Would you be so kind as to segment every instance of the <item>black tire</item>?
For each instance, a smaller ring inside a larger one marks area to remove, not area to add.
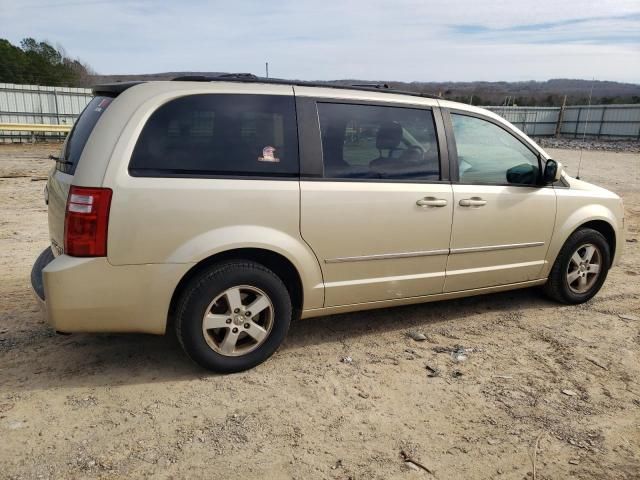
[[[581,228],[573,233],[567,240],[557,256],[546,283],[543,288],[546,295],[552,299],[565,304],[579,304],[590,300],[600,289],[606,279],[611,263],[611,256],[609,244],[603,235],[598,231],[588,228]],[[572,256],[581,246],[586,244],[594,245],[599,251],[600,257],[600,270],[593,284],[584,292],[578,293],[570,288],[567,273]]]
[[[292,317],[291,301],[287,288],[279,277],[270,270],[255,262],[238,260],[214,265],[198,275],[186,285],[177,304],[175,325],[177,337],[186,354],[195,362],[206,369],[222,373],[232,373],[249,369],[267,360],[278,348],[286,336]],[[272,305],[271,328],[265,340],[253,350],[238,356],[228,356],[216,351],[208,342],[203,331],[203,318],[212,301],[226,291],[242,285],[258,289],[266,294]]]

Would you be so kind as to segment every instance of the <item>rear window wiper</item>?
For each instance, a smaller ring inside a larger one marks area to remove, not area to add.
[[[57,163],[59,163],[67,165],[73,165],[73,162],[62,159],[59,157],[53,155],[49,155],[49,159],[53,160]]]

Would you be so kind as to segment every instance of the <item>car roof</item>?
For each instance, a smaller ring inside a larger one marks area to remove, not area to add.
[[[181,76],[165,81],[194,82],[230,82],[295,86],[300,87],[313,87],[352,91],[361,91],[385,93],[391,93],[423,98],[439,99],[440,97],[436,95],[424,93],[399,90],[391,87],[385,83],[359,83],[348,85],[344,85],[327,82],[321,82],[283,79],[275,78],[258,77],[252,74],[243,73],[241,74],[223,74],[215,76],[191,75]],[[104,94],[111,95],[118,95],[129,88],[142,83],[149,83],[144,81],[129,81],[125,82],[110,83],[93,86],[93,93],[96,95]]]
[[[137,90],[141,89],[167,92],[173,90],[198,90],[200,94],[207,90],[223,90],[230,94],[232,90],[238,93],[263,93],[284,94],[283,87],[291,87],[296,96],[303,97],[333,98],[358,101],[381,101],[411,105],[436,106],[479,114],[490,117],[518,131],[518,129],[493,112],[484,108],[448,100],[436,95],[406,91],[395,89],[384,83],[342,85],[326,82],[314,82],[260,77],[250,74],[224,74],[211,77],[199,75],[180,76],[169,80],[129,81],[97,85],[93,87],[93,95],[117,96],[133,87]]]

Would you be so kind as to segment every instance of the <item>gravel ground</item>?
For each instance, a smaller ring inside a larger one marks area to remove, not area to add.
[[[640,475],[640,247],[640,155],[584,151],[582,177],[622,194],[626,204],[627,242],[621,265],[612,270],[602,292],[582,306],[560,306],[543,298],[535,289],[450,301],[319,318],[295,323],[283,347],[266,363],[250,371],[228,376],[211,375],[187,361],[174,338],[137,335],[55,335],[43,322],[29,287],[29,271],[34,258],[47,244],[46,212],[42,199],[43,177],[50,165],[44,158],[60,146],[0,146],[0,478],[140,478],[447,479],[453,478],[558,479],[638,479]],[[549,150],[574,175],[579,154],[578,150]],[[424,341],[414,341],[407,333],[422,333]]]
[[[566,149],[578,150],[582,149],[592,151],[603,151],[625,153],[640,153],[640,140],[596,140],[587,138],[584,141],[580,138],[576,139],[564,138],[539,138],[539,143],[543,148]]]

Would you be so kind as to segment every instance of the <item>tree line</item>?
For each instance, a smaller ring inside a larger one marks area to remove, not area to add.
[[[52,86],[67,86],[71,87],[90,86],[92,73],[89,66],[77,59],[69,58],[62,47],[57,48],[45,41],[38,41],[32,38],[26,38],[21,41],[19,46],[15,46],[5,39],[0,39],[0,83],[30,84]]]

